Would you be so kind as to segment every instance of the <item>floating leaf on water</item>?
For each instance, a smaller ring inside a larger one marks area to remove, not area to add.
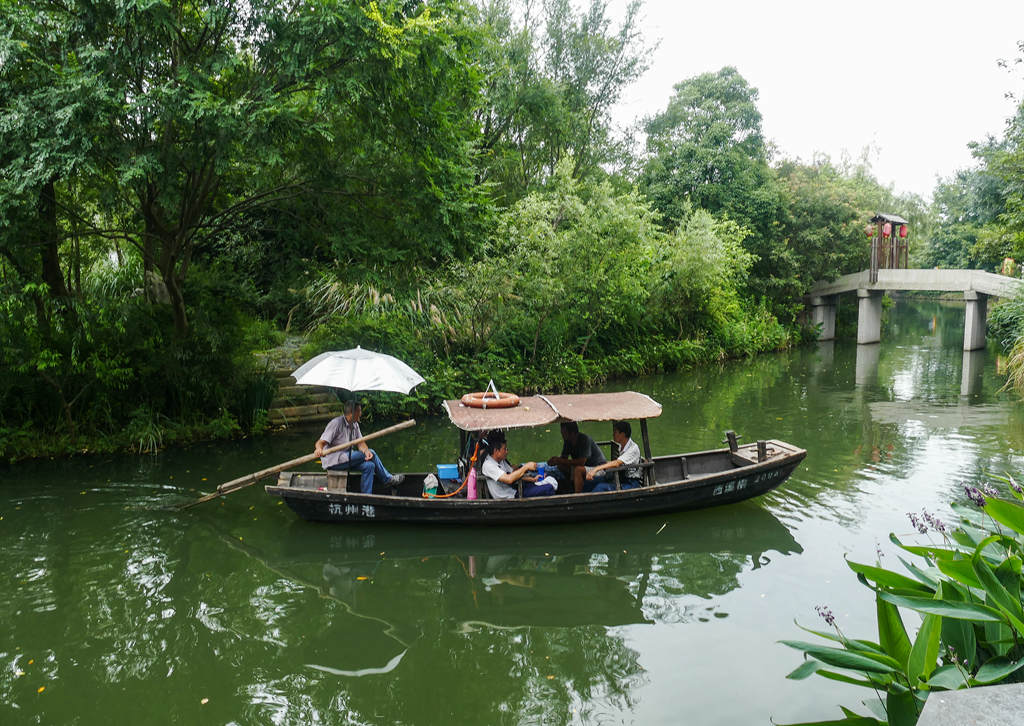
[[[81,495],[85,495],[87,493],[86,490],[82,490],[80,493]]]
[[[209,702],[209,698],[208,698],[205,697],[200,700],[201,705],[205,705]]]
[[[368,576],[357,576],[356,579],[358,581],[364,581],[369,579]]]
[[[548,680],[552,680],[556,677],[553,675],[549,675],[545,677]]]
[[[28,661],[28,665],[30,665],[34,664],[34,659],[31,659]]]
[[[202,476],[201,481],[207,481],[207,477],[203,477]]]
[[[41,694],[45,689],[45,686],[41,686],[37,689],[37,693]]]

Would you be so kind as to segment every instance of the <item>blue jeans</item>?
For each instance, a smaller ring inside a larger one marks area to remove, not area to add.
[[[524,481],[523,484],[523,498],[526,498],[552,495],[556,493],[556,489],[548,484],[529,483]]]
[[[392,477],[375,451],[371,449],[373,459],[367,460],[363,452],[357,450],[350,453],[349,461],[329,467],[329,470],[347,470],[358,469],[361,473],[361,480],[360,484],[362,493],[368,494],[372,493],[375,478],[379,478],[382,483],[386,482]]]
[[[593,478],[594,486],[588,491],[595,492],[600,492],[615,491],[615,486],[614,479],[601,477],[599,473]],[[641,481],[637,479],[625,479],[620,476],[620,486],[622,490],[636,488],[641,486]]]

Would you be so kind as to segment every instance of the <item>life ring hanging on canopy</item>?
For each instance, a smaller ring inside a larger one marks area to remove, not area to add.
[[[474,408],[489,409],[494,409],[511,408],[519,405],[520,399],[518,395],[512,393],[484,391],[486,392],[469,393],[464,395],[461,399],[461,403],[465,406]]]
[[[511,408],[519,405],[520,400],[517,394],[498,391],[492,378],[484,392],[465,394],[461,399],[461,403],[468,407],[485,409],[492,408],[498,409]]]

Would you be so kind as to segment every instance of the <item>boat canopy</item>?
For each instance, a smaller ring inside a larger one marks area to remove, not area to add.
[[[450,419],[455,426],[465,431],[475,431],[532,427],[546,425],[554,422],[579,421],[601,421],[654,418],[662,413],[662,406],[645,394],[629,391],[611,393],[546,395],[522,397],[518,406],[501,409],[487,409],[467,407],[458,400],[445,400],[443,405]]]

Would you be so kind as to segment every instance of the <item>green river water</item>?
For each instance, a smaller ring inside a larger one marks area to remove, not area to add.
[[[750,361],[613,383],[607,389],[645,391],[663,404],[665,413],[649,425],[655,454],[719,447],[725,428],[755,438],[780,438],[808,449],[808,457],[789,480],[769,495],[740,505],[667,516],[569,526],[460,529],[305,524],[258,486],[182,513],[174,508],[212,485],[310,452],[320,428],[146,455],[29,463],[0,469],[0,724],[770,724],[839,716],[838,703],[856,707],[867,692],[821,679],[785,680],[802,656],[776,642],[804,636],[793,622],[824,628],[813,607],[828,604],[846,634],[874,638],[873,600],[844,564],[844,557],[899,567],[887,534],[912,532],[906,513],[928,510],[949,521],[949,504],[991,472],[1020,471],[1024,434],[1024,407],[1001,392],[994,350],[963,354],[963,306],[919,303],[897,306],[878,346],[824,343]],[[452,459],[458,436],[445,419],[435,418],[374,443],[392,470],[426,470]],[[510,434],[511,458],[544,460],[560,447],[557,428]],[[607,439],[606,425],[584,428]]]

